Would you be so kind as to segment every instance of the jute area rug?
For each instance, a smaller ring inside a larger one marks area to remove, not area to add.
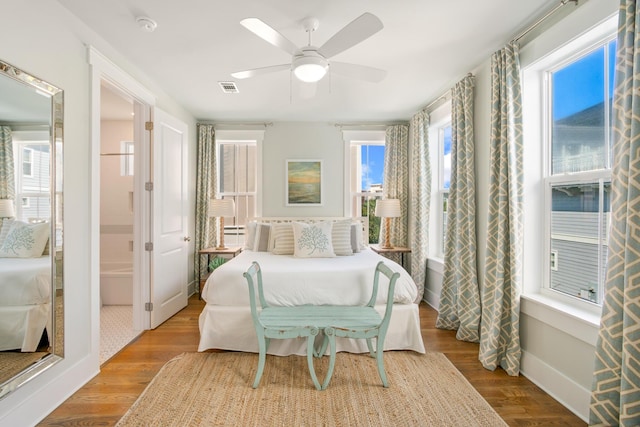
[[[133,426],[377,426],[507,426],[499,416],[442,353],[419,354],[407,351],[385,352],[384,360],[390,387],[385,389],[381,384],[374,359],[365,354],[338,353],[333,377],[327,391],[316,391],[310,378],[305,357],[297,356],[281,357],[268,355],[264,372],[259,388],[251,388],[257,366],[257,354],[228,352],[224,353],[184,353],[170,361],[161,369],[135,403],[118,423],[118,427]],[[321,382],[328,366],[328,356],[316,360],[316,370]]]

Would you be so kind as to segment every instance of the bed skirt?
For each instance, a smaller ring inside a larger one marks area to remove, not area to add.
[[[224,306],[207,304],[199,316],[200,340],[198,351],[213,349],[240,351],[258,353],[257,339],[249,306]],[[385,340],[384,350],[411,350],[421,353],[425,353],[420,327],[418,304],[394,304],[388,331]],[[283,356],[294,355],[306,355],[306,338],[280,340],[272,339],[267,354]],[[336,351],[360,353],[368,352],[366,341],[342,338],[337,338],[336,343]],[[377,305],[376,309],[383,315],[385,309],[385,305]]]

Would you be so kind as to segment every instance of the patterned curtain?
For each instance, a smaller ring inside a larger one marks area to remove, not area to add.
[[[394,125],[386,128],[385,141],[385,152],[384,165],[383,188],[385,198],[399,199],[402,213],[402,217],[392,219],[390,229],[390,240],[392,245],[406,247],[408,243],[408,181],[409,177],[408,170],[408,125]],[[380,242],[384,241],[386,235],[384,227],[380,227]]]
[[[209,217],[209,200],[215,197],[217,189],[217,170],[215,146],[215,133],[213,125],[202,124],[198,124],[198,141],[196,189],[196,219],[195,242],[196,252],[202,249],[213,246],[217,240],[217,235],[216,218]],[[200,284],[200,278],[207,272],[207,264],[201,260],[206,258],[196,254],[195,259],[195,276]]]
[[[517,44],[513,43],[492,55],[491,62],[492,95],[491,116],[491,142],[490,157],[491,165],[486,256],[485,263],[486,269],[482,294],[482,315],[479,359],[485,368],[493,370],[499,365],[510,375],[519,375],[521,353],[519,332],[520,291],[522,283],[522,257],[523,223],[522,199],[523,189],[523,148],[520,68]]]
[[[640,95],[640,13],[635,0],[621,0],[620,4],[613,111],[613,163],[612,170],[611,223],[608,247],[608,259],[604,298],[600,329],[596,349],[596,357],[590,409],[590,425],[640,426],[640,252],[640,186]]]
[[[411,148],[412,160],[412,172],[411,181],[413,185],[413,190],[411,196],[411,204],[413,212],[412,222],[410,227],[413,238],[411,245],[411,274],[418,288],[418,295],[416,302],[422,300],[424,292],[426,273],[429,237],[429,227],[431,184],[431,168],[429,154],[428,129],[429,125],[429,115],[422,111],[413,116],[410,125],[412,132]]]
[[[481,311],[477,272],[475,170],[474,151],[473,100],[474,78],[469,75],[455,85],[452,92],[452,136],[451,159],[451,177],[447,209],[447,224],[445,240],[445,259],[443,283],[441,292],[438,317],[436,321],[436,328],[455,330],[457,339],[472,342],[478,342]]]
[[[0,126],[0,199],[15,199],[15,189],[14,166],[13,148],[11,128],[7,126]],[[0,228],[2,225],[3,219],[0,219]]]

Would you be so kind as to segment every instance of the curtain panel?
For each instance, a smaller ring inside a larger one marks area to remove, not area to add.
[[[589,424],[604,426],[640,426],[640,252],[640,185],[640,81],[640,13],[635,0],[621,0],[620,4],[617,43],[615,84],[613,100],[613,151],[611,207],[611,222],[608,246],[608,257],[601,322],[597,344],[590,410]]]
[[[196,179],[196,207],[195,230],[195,245],[196,251],[216,245],[217,235],[216,218],[209,216],[209,200],[216,197],[217,189],[217,168],[215,146],[215,133],[213,125],[203,124],[198,124],[198,137],[197,156]],[[206,274],[207,270],[207,263],[202,261],[203,257],[196,253],[195,260],[195,276],[200,284],[200,278]]]
[[[447,224],[445,240],[445,259],[443,283],[440,297],[439,312],[436,322],[436,328],[455,330],[457,339],[472,342],[478,342],[481,311],[477,273],[475,165],[473,98],[474,80],[473,76],[468,75],[454,86],[452,93],[452,136],[451,159],[451,177],[447,209]]]
[[[385,152],[384,165],[383,188],[385,198],[396,199],[400,199],[401,213],[402,217],[396,218],[392,218],[390,229],[390,241],[392,245],[406,247],[408,243],[408,182],[409,176],[408,153],[408,125],[394,125],[386,127],[385,140]],[[380,227],[380,242],[384,241],[386,236],[385,227]]]
[[[411,135],[411,156],[412,160],[411,181],[413,185],[411,192],[411,203],[413,214],[411,219],[410,228],[412,237],[411,248],[411,274],[418,288],[418,295],[416,302],[422,300],[424,293],[428,252],[431,185],[432,178],[429,151],[429,143],[428,138],[429,116],[426,112],[422,111],[413,116],[410,123]]]
[[[7,126],[0,126],[0,199],[10,199],[15,201],[15,187],[14,166],[13,145],[11,128]],[[3,219],[0,217],[0,228],[2,225]]]
[[[484,284],[481,295],[482,309],[479,359],[485,368],[493,370],[499,365],[510,375],[519,375],[521,351],[519,333],[520,291],[522,284],[522,257],[523,225],[522,197],[523,191],[523,150],[521,90],[518,46],[513,43],[492,55],[491,60],[492,103],[491,108],[490,184]]]

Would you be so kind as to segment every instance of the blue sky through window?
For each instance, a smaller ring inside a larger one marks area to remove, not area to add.
[[[361,145],[362,173],[362,191],[368,191],[373,183],[382,185],[383,178],[384,158],[384,145]]]

